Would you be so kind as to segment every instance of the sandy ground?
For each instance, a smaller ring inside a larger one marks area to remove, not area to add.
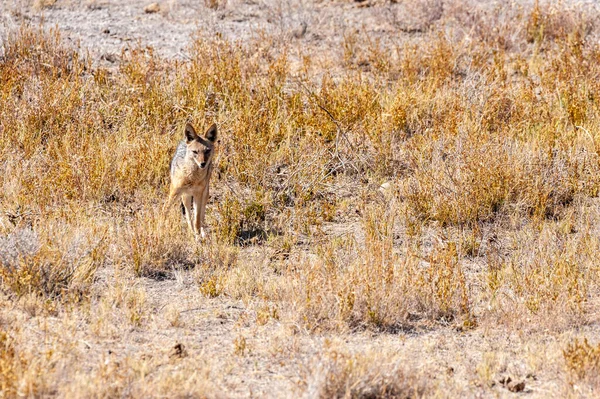
[[[152,1],[123,1],[97,0],[76,2],[72,1],[59,1],[48,7],[37,6],[31,2],[18,0],[0,2],[3,11],[2,15],[4,28],[18,26],[23,20],[35,23],[44,22],[46,26],[58,26],[67,41],[89,51],[96,58],[106,57],[111,54],[118,56],[122,50],[134,46],[151,46],[163,57],[186,59],[187,49],[196,31],[213,32],[226,38],[244,40],[262,30],[266,32],[286,35],[309,43],[332,40],[330,33],[343,34],[344,29],[359,22],[369,24],[376,15],[381,14],[381,10],[370,8],[358,8],[340,4],[324,3],[308,7],[301,1],[222,1],[214,8],[207,7],[203,1],[179,1],[173,0],[158,2],[158,11],[150,13],[144,10]],[[377,25],[369,30],[383,30],[378,19]]]
[[[444,11],[443,3],[437,0],[429,0],[412,4],[404,2],[365,1],[361,2],[341,1],[241,0],[195,1],[188,0],[142,1],[90,0],[86,1],[20,0],[1,0],[0,5],[1,10],[0,37],[6,34],[7,29],[18,27],[23,22],[44,23],[46,27],[58,26],[65,41],[90,53],[97,62],[104,66],[117,62],[122,52],[135,47],[152,47],[160,56],[177,59],[187,59],[188,47],[197,33],[220,35],[224,38],[243,41],[264,33],[286,40],[299,50],[310,48],[315,53],[327,53],[337,48],[345,35],[356,32],[384,42],[398,42],[418,33],[442,18]],[[145,12],[151,4],[158,4],[155,12]]]

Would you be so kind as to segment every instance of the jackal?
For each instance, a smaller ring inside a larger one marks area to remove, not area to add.
[[[189,227],[194,234],[205,238],[205,209],[209,194],[209,183],[213,168],[214,148],[217,137],[217,127],[214,123],[206,132],[204,137],[199,136],[192,125],[187,123],[184,130],[185,139],[180,142],[171,163],[170,170],[171,183],[169,197],[163,209],[164,214],[176,199],[181,198],[181,206]]]

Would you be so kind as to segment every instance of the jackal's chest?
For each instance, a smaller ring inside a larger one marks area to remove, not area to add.
[[[194,191],[203,190],[206,185],[207,185],[210,178],[210,173],[212,168],[203,169],[197,168],[199,167],[185,165],[177,170],[174,174],[172,178],[174,185],[183,189]]]

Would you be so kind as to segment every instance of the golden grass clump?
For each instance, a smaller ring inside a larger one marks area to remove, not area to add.
[[[598,375],[598,370],[600,366],[600,346],[590,344],[586,338],[581,340],[576,339],[569,343],[563,351],[563,355],[567,371],[569,374],[573,384],[581,382],[589,384],[596,390],[599,384]]]
[[[403,368],[400,361],[394,361],[378,353],[355,354],[332,348],[327,348],[325,353],[321,358],[307,382],[307,397],[324,398],[356,398],[369,397],[392,398],[422,398],[427,392],[427,388],[423,382],[416,374]]]
[[[47,298],[55,298],[60,297],[70,299],[80,298],[88,292],[96,270],[104,264],[106,255],[106,244],[103,236],[99,234],[100,238],[94,239],[84,236],[88,232],[77,231],[68,233],[60,230],[58,225],[54,237],[43,240],[32,230],[28,228],[15,230],[10,234],[0,240],[0,275],[3,285],[18,297],[30,294],[37,294]]]
[[[291,273],[295,282],[288,287],[293,291],[283,296],[302,299],[295,301],[294,315],[309,330],[331,329],[352,330],[371,329],[381,331],[397,332],[435,323],[457,322],[460,327],[472,328],[477,324],[471,309],[469,288],[454,244],[437,247],[424,259],[409,251],[415,249],[405,248],[409,252],[402,256],[394,247],[394,223],[397,216],[394,208],[380,206],[366,207],[362,222],[366,240],[362,245],[351,239],[337,239],[318,247],[316,260],[305,260],[306,264]]]

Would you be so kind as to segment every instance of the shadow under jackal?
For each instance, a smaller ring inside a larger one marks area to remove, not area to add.
[[[170,172],[171,183],[169,197],[165,205],[164,212],[179,198],[181,198],[182,209],[190,229],[195,235],[200,235],[203,239],[206,235],[205,228],[205,209],[209,196],[209,183],[213,168],[214,148],[217,137],[217,127],[214,123],[206,132],[204,137],[199,136],[192,125],[188,123],[185,127],[185,139],[180,142],[171,163]]]

